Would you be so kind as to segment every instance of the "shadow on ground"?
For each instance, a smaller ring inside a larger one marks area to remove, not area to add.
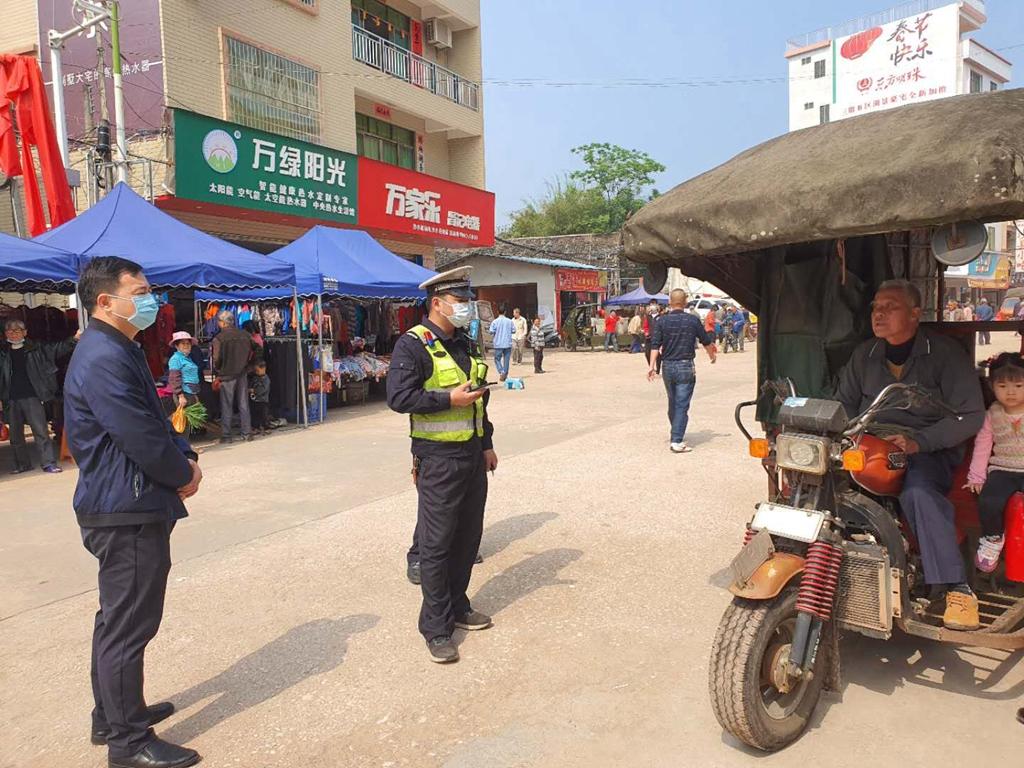
[[[494,576],[483,585],[472,599],[474,607],[486,613],[497,614],[517,601],[540,589],[551,586],[572,585],[575,581],[559,579],[558,572],[580,558],[584,552],[576,549],[556,548],[530,556]]]
[[[341,664],[346,654],[349,639],[354,635],[371,630],[379,621],[379,616],[360,614],[337,619],[319,619],[295,627],[253,653],[243,658],[215,677],[171,698],[180,712],[203,700],[214,697],[212,702],[159,735],[174,743],[186,743],[234,716],[266,701],[310,677],[330,671]]]
[[[484,533],[480,549],[481,555],[486,558],[493,557],[505,549],[515,541],[527,538],[538,530],[547,522],[556,519],[558,515],[552,512],[540,512],[518,515],[501,520],[487,527]]]

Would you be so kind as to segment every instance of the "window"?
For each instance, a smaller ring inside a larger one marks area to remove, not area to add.
[[[801,65],[807,65],[811,63],[812,59],[812,57],[808,56],[807,57],[803,57],[801,60]]]
[[[228,119],[257,129],[313,142],[318,141],[321,134],[320,87],[319,72],[292,60],[230,37],[225,37]]]
[[[390,7],[379,0],[351,0],[352,20],[354,25],[369,32],[385,39],[406,50],[411,50],[411,21],[409,17]]]
[[[805,103],[804,104],[804,108],[805,110],[809,110],[813,109],[815,103],[811,102],[807,102]]]
[[[830,104],[824,104],[819,107],[819,124],[823,125],[830,122]]]
[[[415,141],[415,132],[377,119],[367,115],[356,113],[357,139],[357,151],[359,155],[415,171],[416,160]]]
[[[971,71],[970,74],[970,80],[969,93],[978,93],[982,92],[983,84],[983,79],[981,74],[977,72]]]
[[[993,82],[990,82],[990,91],[996,91],[999,89],[999,85],[995,81],[991,81]]]
[[[996,232],[995,228],[991,226],[986,226],[987,234],[987,238],[986,251],[995,251],[996,245]]]
[[[821,78],[826,76],[826,61],[823,59],[814,62],[814,78]]]

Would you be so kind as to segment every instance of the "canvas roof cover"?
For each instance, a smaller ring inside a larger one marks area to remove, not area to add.
[[[76,254],[39,243],[0,233],[0,289],[20,292],[29,291],[54,292],[71,294],[75,291],[79,266],[79,258]]]

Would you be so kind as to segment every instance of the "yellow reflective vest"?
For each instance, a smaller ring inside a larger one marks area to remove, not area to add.
[[[428,414],[411,414],[411,437],[421,439],[442,442],[466,442],[475,436],[482,437],[484,433],[484,409],[483,398],[479,398],[471,405]],[[422,342],[433,364],[431,376],[423,384],[425,391],[445,391],[454,389],[470,380],[475,385],[485,381],[487,366],[481,359],[471,356],[471,373],[468,377],[444,347],[441,341],[421,324],[407,331]]]

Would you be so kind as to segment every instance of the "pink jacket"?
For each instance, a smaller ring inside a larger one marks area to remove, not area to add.
[[[984,484],[987,476],[989,461],[992,455],[993,443],[993,428],[990,414],[986,413],[982,427],[975,439],[972,458],[968,473],[968,484]]]

